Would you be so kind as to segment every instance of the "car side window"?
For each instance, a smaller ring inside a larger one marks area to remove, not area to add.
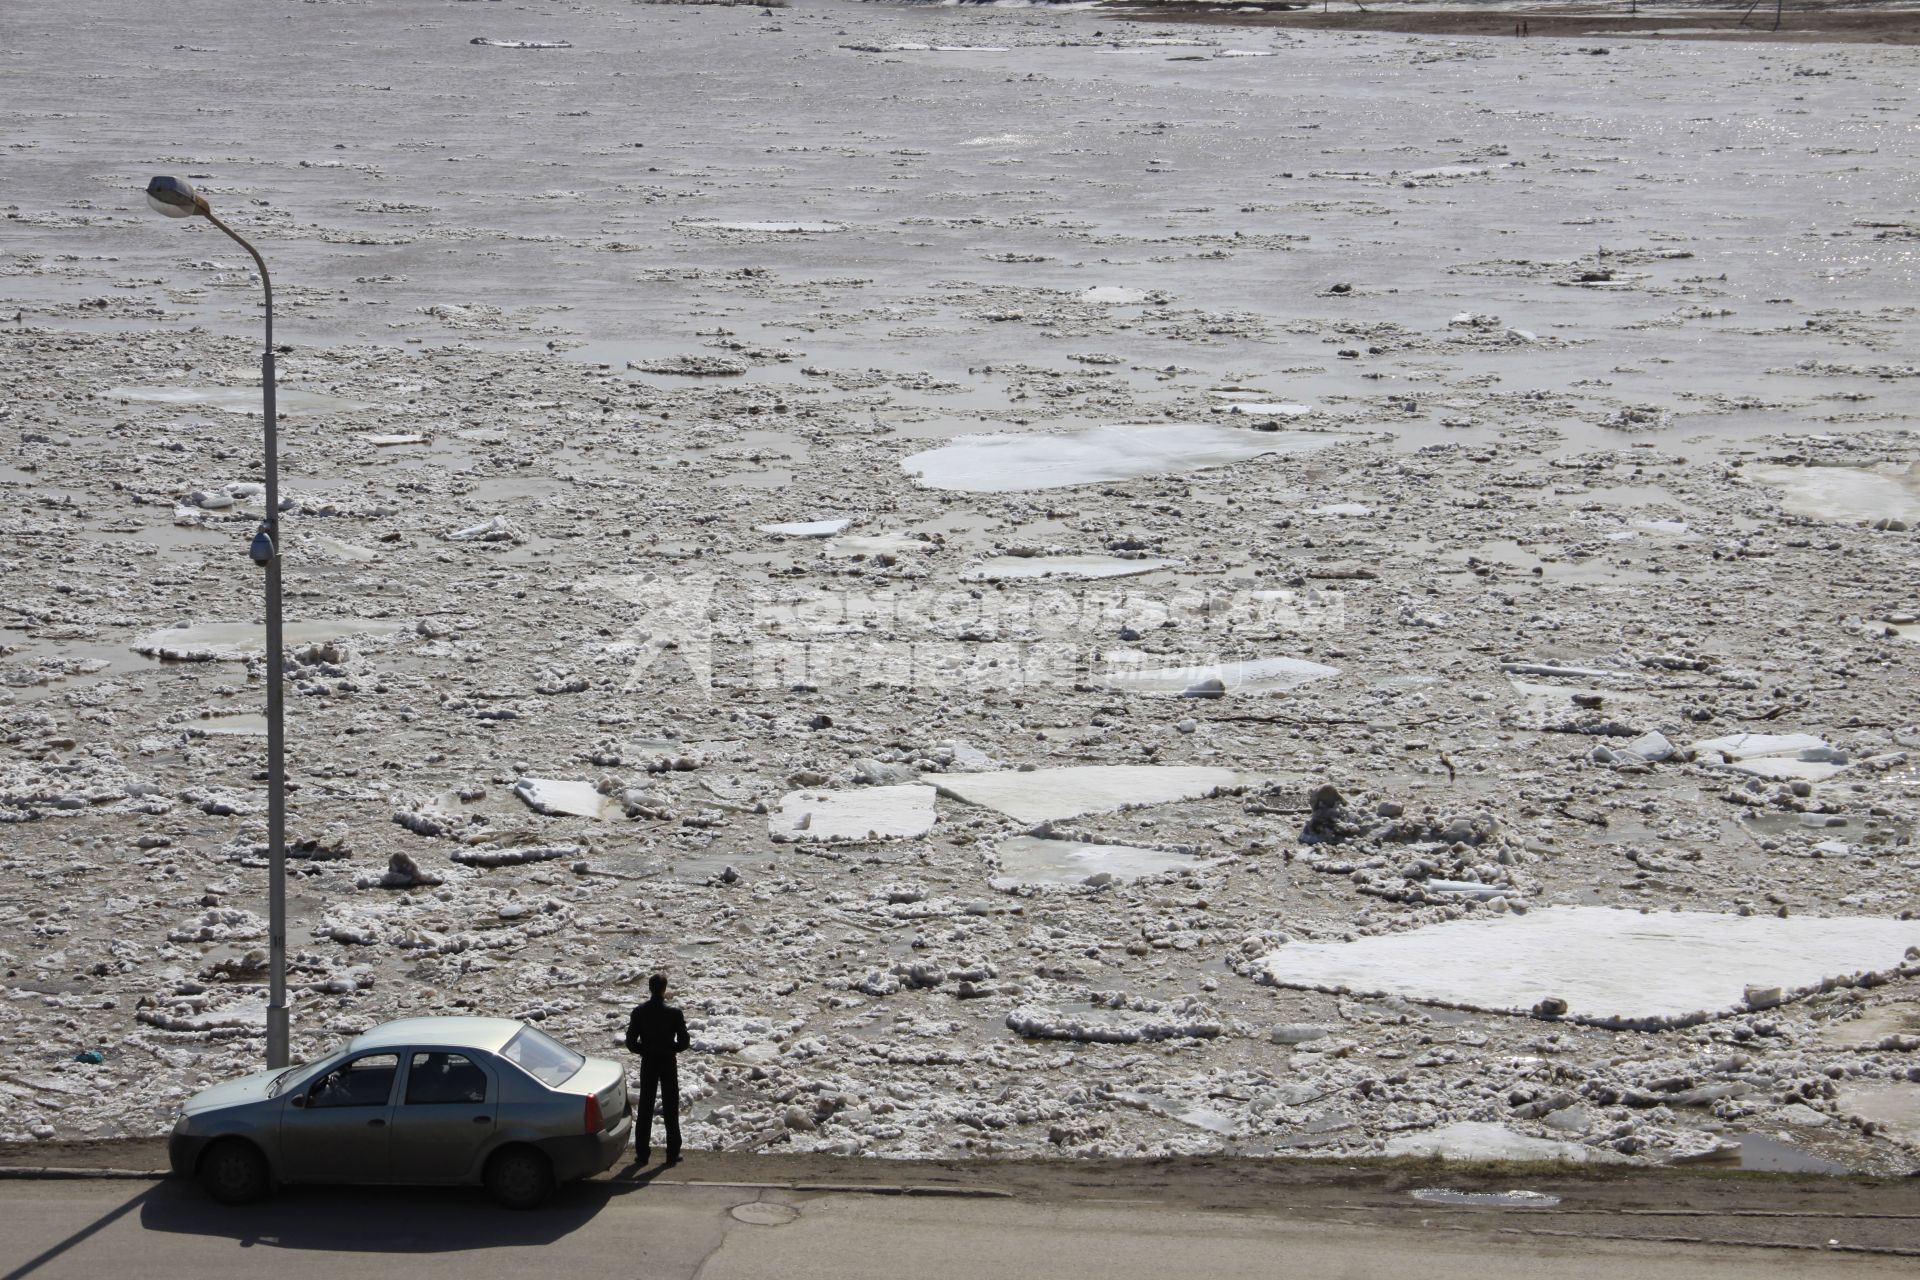
[[[398,1066],[398,1055],[394,1053],[364,1055],[341,1064],[317,1081],[309,1092],[307,1106],[313,1108],[384,1106],[389,1102]]]
[[[407,1105],[478,1104],[486,1101],[488,1080],[484,1071],[466,1056],[457,1053],[434,1051],[413,1053],[410,1060],[405,1097]]]

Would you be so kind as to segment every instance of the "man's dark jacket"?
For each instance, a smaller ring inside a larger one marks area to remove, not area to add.
[[[625,1041],[628,1050],[639,1055],[643,1064],[671,1068],[676,1054],[689,1048],[690,1041],[683,1012],[678,1008],[667,1006],[662,998],[655,997],[634,1008],[631,1015]]]

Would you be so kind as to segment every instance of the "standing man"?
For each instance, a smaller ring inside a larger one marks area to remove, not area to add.
[[[641,1057],[640,1107],[635,1141],[641,1161],[649,1158],[656,1089],[661,1096],[668,1162],[678,1161],[681,1151],[676,1055],[691,1046],[682,1010],[666,1005],[667,977],[657,972],[649,978],[650,999],[632,1010],[625,1042],[627,1049]]]

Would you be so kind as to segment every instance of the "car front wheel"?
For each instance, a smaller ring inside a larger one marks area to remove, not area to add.
[[[222,1204],[238,1205],[262,1199],[270,1189],[270,1178],[266,1161],[259,1151],[249,1143],[236,1139],[227,1139],[215,1143],[204,1153],[199,1166],[199,1181],[208,1195]]]
[[[506,1207],[518,1210],[535,1208],[546,1200],[553,1190],[554,1180],[550,1162],[539,1152],[527,1147],[514,1147],[498,1152],[487,1163],[484,1178],[486,1189],[495,1200]]]

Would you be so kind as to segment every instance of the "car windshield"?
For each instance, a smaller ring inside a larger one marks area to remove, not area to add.
[[[311,1059],[306,1062],[293,1065],[279,1072],[268,1085],[265,1095],[270,1098],[277,1096],[287,1084],[320,1063],[335,1056],[340,1051],[336,1049],[320,1058]]]
[[[545,1084],[556,1087],[569,1079],[585,1062],[585,1057],[531,1027],[524,1027],[501,1050],[502,1055]]]

